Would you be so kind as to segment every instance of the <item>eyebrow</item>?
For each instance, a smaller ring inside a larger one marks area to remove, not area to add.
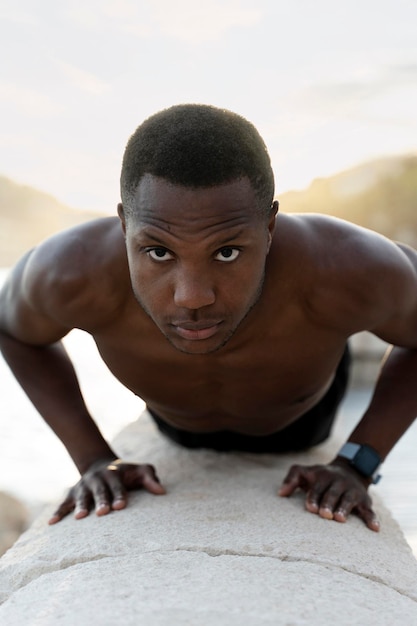
[[[152,234],[145,231],[145,232],[142,231],[139,235],[134,238],[137,239],[138,239],[143,236],[144,237],[148,238],[146,239],[151,239],[154,241],[163,245],[165,245],[165,242],[161,239],[155,235]]]
[[[244,229],[241,228],[240,230],[232,235],[228,236],[223,240],[220,242],[222,246],[238,238],[244,233]]]
[[[144,229],[136,238],[145,237],[154,241],[162,245],[162,246],[166,246],[166,240],[162,239],[156,235],[151,233]],[[229,235],[217,243],[221,246],[231,242],[240,237],[244,234],[245,230],[241,228],[235,233]]]

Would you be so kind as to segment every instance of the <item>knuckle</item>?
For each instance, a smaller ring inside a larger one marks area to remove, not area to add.
[[[357,494],[351,491],[346,491],[343,495],[343,503],[346,504],[350,505],[355,504],[358,500]]]
[[[374,513],[371,507],[371,504],[367,502],[363,502],[363,501],[358,503],[357,507],[356,507],[359,512],[363,514],[367,514],[374,515]]]
[[[140,474],[140,478],[143,480],[151,478],[154,479],[156,478],[156,471],[154,466],[150,464],[145,464],[147,465],[143,465],[141,471],[139,472]]]
[[[346,493],[346,491],[344,494],[344,487],[338,484],[334,484],[332,485],[331,485],[327,492],[327,495],[334,499],[338,498],[343,494],[345,497]]]
[[[313,485],[312,483],[309,493],[310,495],[317,496],[321,494],[324,490],[324,488],[322,484],[318,481],[316,481]]]
[[[94,493],[95,497],[100,497],[100,498],[108,496],[107,495],[107,489],[105,484],[104,483],[100,481],[95,484],[94,489]]]
[[[74,504],[72,503],[70,504],[69,502],[65,501],[66,502],[62,503],[54,513],[54,515],[57,515],[61,517],[63,516],[72,509],[74,508]]]
[[[308,469],[303,475],[308,482],[310,484],[321,488],[322,482],[322,477],[321,475],[316,473],[313,469]]]
[[[78,508],[76,509],[82,508],[84,509],[89,508],[90,502],[91,502],[91,498],[85,497],[80,497],[75,501],[73,509],[74,508]]]
[[[72,495],[73,499],[78,500],[83,497],[83,496],[89,492],[89,489],[86,481],[82,480],[75,487]]]
[[[97,491],[104,490],[108,488],[115,490],[121,485],[122,481],[122,476],[119,471],[110,470],[106,470],[102,480],[97,488]]]
[[[79,483],[81,484],[77,485],[77,489],[74,491],[73,498],[74,501],[79,501],[87,498],[91,495],[91,491],[89,487],[85,484],[83,483]]]
[[[82,481],[80,479],[75,485],[71,487],[67,493],[67,495],[65,501],[65,502],[73,499]]]

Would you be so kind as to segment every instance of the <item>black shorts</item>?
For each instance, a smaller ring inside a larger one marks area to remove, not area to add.
[[[291,424],[279,431],[265,436],[246,435],[226,430],[203,433],[196,433],[177,428],[167,423],[149,409],[148,410],[161,432],[176,443],[188,448],[206,448],[221,451],[243,451],[259,453],[266,453],[299,451],[321,443],[329,436],[339,405],[345,394],[349,378],[350,354],[347,347],[337,369],[333,383],[319,403]]]

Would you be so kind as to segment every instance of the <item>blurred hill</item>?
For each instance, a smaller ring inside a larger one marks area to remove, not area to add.
[[[285,193],[279,196],[282,212],[314,212],[333,215],[379,232],[392,239],[407,243],[417,248],[417,155],[379,159],[356,167],[328,178],[317,179],[305,190]]]
[[[18,184],[5,177],[0,176],[0,267],[7,267],[11,265],[26,251],[50,235],[61,230],[100,216],[97,212],[78,211],[61,203],[53,197],[31,187]]]
[[[331,177],[316,179],[306,190],[283,193],[280,197],[281,211],[286,212],[313,212],[334,215],[382,233],[392,239],[408,243],[417,248],[417,155],[387,158],[371,161]],[[30,187],[17,184],[7,178],[0,176],[0,267],[10,266],[27,250],[53,233],[100,216],[99,213],[75,210],[61,203],[52,196]]]

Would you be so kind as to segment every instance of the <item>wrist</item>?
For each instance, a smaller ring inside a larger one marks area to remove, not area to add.
[[[342,459],[345,464],[349,464],[353,469],[370,483],[376,484],[380,479],[379,469],[382,463],[382,459],[378,452],[373,447],[366,444],[359,444],[352,442],[348,442],[338,451],[337,459]]]
[[[110,463],[119,457],[117,455],[109,446],[108,448],[95,452],[94,454],[90,453],[76,459],[74,461],[80,474],[82,475],[93,467],[98,464]]]
[[[113,455],[99,458],[94,460],[84,471],[83,474],[84,475],[101,471],[110,467],[110,468],[114,469],[117,465],[121,463],[121,461],[114,453]]]

